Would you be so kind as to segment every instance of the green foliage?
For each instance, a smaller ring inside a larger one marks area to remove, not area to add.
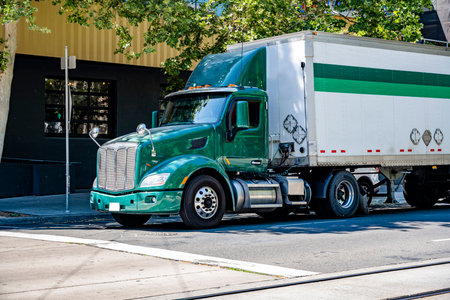
[[[37,12],[37,8],[33,7],[32,4],[33,1],[29,0],[2,0],[0,3],[0,24],[5,25],[12,22],[16,22],[21,19],[24,19],[28,25],[28,30],[35,30],[40,31],[46,33],[51,32],[46,28],[37,26],[35,22],[35,18],[34,14]],[[0,51],[0,71],[3,72],[6,70],[10,55],[8,51],[4,46],[8,39],[0,39],[0,46],[4,49]]]
[[[164,70],[170,81],[169,89],[179,88],[183,84],[179,78],[180,70],[189,70],[193,64],[207,54],[225,51],[227,45],[242,42],[305,30],[345,33],[394,40],[400,40],[414,42],[421,38],[419,16],[425,7],[431,7],[431,0],[341,0],[337,1],[315,0],[205,0],[201,1],[171,0],[53,0],[52,4],[60,6],[60,14],[67,14],[68,21],[86,26],[92,25],[99,29],[107,29],[114,30],[117,36],[117,47],[115,52],[124,54],[128,59],[134,59],[144,54],[154,52],[156,44],[163,43],[181,52],[177,56],[166,60],[163,64]],[[133,38],[129,28],[143,24],[147,29],[143,36],[143,44],[133,46]]]
[[[358,0],[344,0],[334,7],[339,14],[344,15],[355,16],[350,21],[351,25],[348,30],[349,32],[359,36],[365,36],[391,40],[401,40],[411,42],[415,42],[423,37],[420,31],[422,25],[419,21],[420,14],[423,12],[424,7],[431,7],[431,2],[428,0],[369,0],[362,1]]]

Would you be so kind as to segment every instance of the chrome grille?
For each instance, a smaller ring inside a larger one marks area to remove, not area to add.
[[[116,143],[103,146],[99,149],[98,158],[98,186],[99,188],[111,191],[119,191],[131,189],[135,187],[135,178],[136,156],[137,144],[133,143]]]

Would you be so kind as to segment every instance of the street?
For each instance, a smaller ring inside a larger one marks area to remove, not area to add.
[[[404,205],[380,205],[367,216],[359,216],[348,219],[319,219],[313,214],[292,215],[285,221],[270,222],[254,214],[244,215],[227,215],[217,228],[206,230],[186,230],[179,217],[153,218],[142,228],[127,229],[112,221],[69,224],[45,224],[34,226],[3,226],[0,234],[22,235],[26,238],[59,242],[48,249],[52,254],[50,263],[57,266],[67,260],[57,261],[60,242],[84,245],[108,249],[108,260],[98,262],[106,273],[117,260],[118,266],[111,272],[118,275],[122,267],[125,273],[139,274],[145,269],[152,269],[147,256],[143,262],[147,267],[139,268],[139,254],[165,258],[164,263],[172,261],[187,261],[195,264],[183,264],[184,268],[201,265],[219,266],[219,273],[212,273],[210,281],[221,272],[230,272],[235,275],[221,275],[217,278],[234,278],[230,281],[224,281],[229,288],[244,283],[255,282],[270,285],[267,281],[303,276],[334,274],[379,268],[391,268],[401,264],[425,263],[436,260],[448,260],[450,251],[450,226],[449,222],[450,204],[440,204],[431,210],[416,210]],[[10,268],[23,260],[26,255],[31,261],[45,257],[45,245],[35,241],[30,245],[20,236],[12,238],[0,235],[2,245],[1,260],[10,262],[1,266],[3,287],[7,292],[2,295],[14,299],[22,298],[24,289],[29,291],[38,290],[38,286],[26,285],[27,278],[16,278],[21,288],[12,288],[6,274],[10,274]],[[118,257],[131,254],[135,255],[129,265]],[[88,258],[80,264],[79,269],[88,267],[93,261]],[[450,278],[439,277],[445,288],[450,287]],[[54,275],[46,266],[34,263],[36,268],[44,268],[49,277]],[[147,291],[128,297],[156,296]],[[95,274],[98,280],[106,279],[100,274]],[[201,280],[208,288],[208,282],[203,276]],[[179,269],[180,276],[184,276],[185,269]],[[123,273],[114,280],[122,281]],[[205,275],[206,269],[195,274]],[[187,292],[178,286],[177,292]],[[22,249],[34,249],[25,253]],[[111,243],[102,247],[104,241]],[[60,255],[71,254],[69,250]],[[432,290],[430,286],[422,291]],[[13,253],[23,253],[19,257]],[[76,277],[77,271],[70,275]],[[195,254],[194,259],[189,256]],[[211,267],[200,266],[207,269]]]

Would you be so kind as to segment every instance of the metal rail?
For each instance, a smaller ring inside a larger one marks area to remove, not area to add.
[[[435,296],[439,295],[448,294],[450,293],[450,288],[445,288],[447,289],[442,289],[430,291],[422,293],[415,294],[411,295],[398,297],[392,298],[388,298],[388,300],[406,300],[419,299],[427,297]]]
[[[445,45],[445,46],[448,50],[449,46],[449,42],[447,41],[437,40],[425,38],[420,42],[423,44],[426,42],[436,43]]]
[[[293,282],[269,285],[267,286],[244,289],[207,294],[197,296],[182,298],[177,298],[186,300],[195,299],[203,299],[222,296],[241,294],[272,289],[281,288],[299,285],[304,285],[314,283],[330,281],[363,276],[406,270],[435,266],[439,265],[450,264],[450,260],[448,261],[444,261],[432,263],[419,264],[401,267],[396,267],[388,268],[372,271],[353,273],[354,274],[338,275],[314,279],[306,279]],[[450,288],[437,290],[427,292],[419,294],[409,295],[390,299],[393,300],[400,300],[413,299],[450,293]]]

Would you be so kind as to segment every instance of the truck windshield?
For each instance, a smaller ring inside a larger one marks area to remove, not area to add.
[[[218,121],[224,106],[226,102],[227,94],[197,94],[195,95],[184,95],[172,98],[170,98],[167,104],[161,125],[171,125],[189,123],[199,124],[202,123],[214,123]]]

